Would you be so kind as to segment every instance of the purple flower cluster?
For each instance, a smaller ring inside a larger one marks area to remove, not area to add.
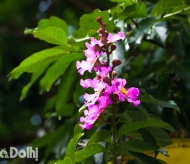
[[[116,48],[114,43],[121,39],[124,39],[124,34],[119,31],[117,35],[113,35],[107,32],[106,28],[106,24],[102,23],[101,17],[97,17],[97,21],[102,27],[97,31],[100,37],[99,41],[92,36],[90,44],[86,42],[86,48],[87,48],[84,52],[87,59],[82,61],[77,61],[76,66],[80,75],[83,75],[85,71],[92,72],[93,69],[97,74],[94,79],[89,79],[83,80],[81,78],[80,85],[85,88],[93,88],[95,94],[84,94],[85,104],[87,108],[84,112],[84,117],[80,117],[80,125],[82,129],[90,129],[96,120],[105,109],[111,104],[115,104],[119,101],[128,101],[136,106],[140,104],[140,100],[137,99],[140,93],[138,89],[133,87],[126,89],[125,87],[126,83],[126,79],[117,78],[114,72],[114,68],[121,64],[121,60],[113,60],[110,66],[110,56]],[[102,56],[106,56],[106,60],[100,60]]]

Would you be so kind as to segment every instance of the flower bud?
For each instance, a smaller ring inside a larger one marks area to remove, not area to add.
[[[112,78],[115,78],[117,76],[117,72],[113,71],[112,72]]]
[[[109,32],[105,32],[104,34],[103,32],[103,37],[106,37],[107,38],[109,34],[107,33]]]
[[[117,67],[118,66],[121,64],[121,61],[117,59],[116,59],[112,61],[113,68]]]
[[[101,47],[97,44],[95,45],[94,46],[94,51],[99,52],[101,51]]]
[[[102,24],[102,20],[101,16],[98,16],[96,19],[96,20],[98,23]]]
[[[101,27],[98,31],[99,34],[104,34],[105,32],[106,31],[102,28]]]
[[[98,57],[97,57],[93,64],[93,67],[102,66],[101,62],[100,62]]]
[[[108,41],[106,37],[102,37],[100,40],[102,44],[106,45]]]
[[[110,80],[107,76],[103,78],[103,82],[107,83],[108,85],[112,85],[111,84]]]
[[[111,51],[114,51],[116,49],[116,45],[112,45],[111,47]]]

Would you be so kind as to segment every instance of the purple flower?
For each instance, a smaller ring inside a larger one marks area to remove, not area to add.
[[[85,117],[80,117],[80,122],[84,123],[82,124],[78,125],[81,126],[82,129],[87,129],[87,130],[91,129],[91,128],[94,123],[98,118],[103,111],[111,104],[112,104],[112,101],[109,96],[102,96],[98,97],[97,103],[90,104],[88,107],[88,110],[85,110],[84,113]]]
[[[140,100],[137,100],[138,97],[140,93],[141,92],[137,89],[139,88],[132,87],[130,88],[128,88],[127,92],[128,90],[127,98],[128,102],[135,104],[134,105],[134,106],[138,106],[140,104]]]
[[[101,27],[98,31],[98,33],[101,38],[98,40],[93,37],[91,38],[90,43],[85,43],[87,49],[84,52],[86,59],[82,61],[77,61],[76,66],[80,74],[83,75],[85,71],[92,72],[93,69],[96,73],[96,77],[93,79],[84,79],[86,80],[81,79],[80,85],[85,88],[93,88],[94,92],[93,94],[89,94],[85,93],[84,96],[85,104],[87,108],[84,112],[84,116],[80,118],[81,125],[80,123],[81,128],[89,130],[100,115],[109,105],[114,104],[118,101],[127,101],[134,104],[134,106],[140,105],[140,100],[137,99],[140,93],[138,89],[133,87],[126,89],[125,87],[126,83],[126,79],[116,78],[113,73],[113,69],[120,64],[119,61],[112,61],[113,67],[109,65],[111,63],[109,55],[116,49],[116,45],[114,43],[121,39],[125,39],[125,35],[121,32],[117,32],[119,33],[115,35],[110,34],[106,29],[106,24],[102,23],[101,17],[98,17],[97,20]],[[107,57],[108,58],[104,58],[104,56]],[[116,97],[113,95],[117,95]]]
[[[92,126],[96,120],[99,116],[101,112],[100,108],[97,107],[99,106],[92,104],[94,105],[89,106],[87,111],[86,109],[84,112],[85,117],[80,117],[80,122],[84,124],[79,124],[79,127],[80,125],[82,129],[85,129],[90,130]]]
[[[109,33],[108,38],[107,38],[109,42],[117,42],[118,40],[122,40],[126,37],[125,36],[122,32],[118,32],[118,34],[117,35],[113,35]]]
[[[124,88],[126,83],[126,80],[124,79],[118,78],[114,78],[112,81],[112,85],[108,90],[112,92],[114,94],[118,95],[118,99],[121,101],[125,101],[126,100],[131,103],[133,103],[134,106],[136,106],[140,104],[140,100],[137,100],[138,97],[140,93],[138,89],[138,88],[133,87],[129,88],[128,89]]]
[[[101,53],[97,51],[95,51],[94,46],[97,45],[101,46],[102,45],[100,41],[96,40],[95,38],[91,38],[91,42],[90,44],[88,43],[85,44],[87,49],[84,51],[86,58],[87,56],[86,60],[80,61],[82,62],[78,61],[77,60],[76,66],[78,70],[78,72],[82,75],[83,75],[85,71],[91,72],[93,68],[96,64],[97,63],[99,62],[98,59],[100,57]]]
[[[112,71],[112,67],[111,66],[105,67],[107,66],[98,66],[100,67],[95,67],[95,72],[96,70],[99,74],[101,78],[102,76],[102,78],[108,76],[111,71]]]

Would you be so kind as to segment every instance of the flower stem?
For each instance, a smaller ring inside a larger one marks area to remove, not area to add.
[[[116,122],[115,118],[116,106],[117,105],[113,104],[113,108],[112,123],[112,128],[113,142],[113,160],[114,164],[118,163],[117,162],[116,149]]]

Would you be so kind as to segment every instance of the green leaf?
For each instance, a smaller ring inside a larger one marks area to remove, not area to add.
[[[147,118],[149,118],[149,116],[148,112],[145,107],[141,104],[136,107],[142,111],[144,115],[146,115]]]
[[[150,36],[147,37],[148,40],[154,40],[154,42],[155,42],[159,45],[163,47],[165,46],[165,44],[168,34],[168,30],[167,23],[165,22],[159,22],[155,23],[152,27],[152,30]]]
[[[43,30],[51,26],[52,28],[52,26],[55,27],[62,29],[67,35],[68,33],[68,28],[67,23],[63,20],[57,17],[53,16],[51,16],[51,17],[47,19],[43,19],[38,22],[38,27],[34,29],[30,29],[26,28],[24,32],[26,34],[32,34],[37,31],[39,30]]]
[[[81,127],[79,126],[80,122],[76,124],[74,130],[74,136],[75,136],[80,133],[82,133],[82,131],[83,131]]]
[[[63,30],[57,27],[49,26],[51,27],[46,28],[46,29],[34,31],[33,34],[35,38],[38,38],[47,42],[50,43],[57,45],[64,45],[68,42],[67,35]]]
[[[140,98],[141,102],[151,103],[154,104],[158,104],[158,100],[154,98],[154,97],[149,94],[143,94],[145,95],[140,95],[139,100]]]
[[[144,141],[152,145],[156,148],[158,149],[159,147],[154,136],[155,135],[152,135],[147,129],[149,128],[145,128],[137,130],[140,132],[142,136]],[[156,153],[158,153],[157,150]]]
[[[188,5],[185,4],[183,0],[159,0],[154,6],[152,10],[152,11],[151,15],[156,17],[160,15],[166,15],[163,17],[168,17],[179,13],[185,11],[186,11],[190,9]]]
[[[96,32],[100,27],[100,26],[96,20],[97,17],[100,16],[102,17],[102,21],[107,24],[107,30],[112,32],[113,28],[110,21],[109,20],[109,15],[108,11],[101,11],[97,9],[95,10],[90,14],[84,14],[80,19],[80,29],[77,30],[73,32],[73,36],[76,38],[83,38],[87,36],[90,31],[90,33],[91,35],[96,33]]]
[[[112,2],[116,2],[124,4],[124,6],[129,6],[138,2],[138,0],[111,0]]]
[[[152,103],[153,104],[157,104],[161,106],[161,107],[165,107],[174,109],[178,111],[179,111],[179,108],[176,103],[172,100],[167,101],[163,101],[156,99],[152,96],[148,94],[144,94],[146,95],[141,95],[140,98],[141,102]]]
[[[45,29],[51,26],[57,27],[61,29],[67,34],[68,34],[68,28],[67,23],[63,20],[55,16],[52,16],[48,19],[43,19],[38,22],[38,29],[41,30]]]
[[[123,125],[119,128],[118,135],[121,136],[128,133],[129,132],[130,132],[143,128],[150,127],[154,127],[163,128],[169,130],[174,131],[172,127],[168,124],[160,120],[155,119],[151,118],[148,118],[148,119],[140,121],[136,121],[131,123],[127,123]]]
[[[90,144],[89,144],[84,148],[83,149],[76,152],[75,153],[75,163],[77,163],[91,156],[104,151],[104,147],[102,145],[94,143]]]
[[[123,12],[119,14],[120,19],[125,20],[125,19],[136,18],[142,18],[147,16],[146,7],[145,3],[137,3],[126,7],[124,11]]]
[[[21,101],[26,97],[29,90],[36,80],[40,77],[47,67],[48,65],[48,63],[43,64],[45,65],[42,64],[40,69],[33,73],[30,81],[27,85],[24,86],[21,92],[21,94],[20,101]]]
[[[125,120],[129,122],[135,121],[139,121],[144,120],[150,117],[150,116],[146,114],[142,111],[137,109],[136,110],[132,109],[134,110],[128,110],[125,115],[128,115],[129,119]]]
[[[179,108],[176,103],[172,100],[168,100],[170,101],[159,101],[159,105],[162,107],[171,108],[177,110],[179,113]]]
[[[69,65],[70,65],[72,61],[76,59],[80,59],[81,55],[81,53],[69,53],[71,54],[66,54],[64,55],[58,60],[50,66],[46,72],[45,76],[40,80],[40,85],[43,90],[49,91],[52,85],[58,78],[59,77],[65,73],[65,71]]]
[[[80,117],[83,112],[87,107],[85,104],[81,106],[78,111],[78,117]]]
[[[54,163],[56,164],[73,164],[72,160],[70,160],[72,159],[67,157],[65,158],[63,159],[65,160],[59,160]]]
[[[19,76],[25,72],[32,73],[33,73],[41,69],[42,65],[46,65],[46,66],[51,63],[55,61],[60,58],[63,54],[65,54],[69,53],[68,51],[63,49],[60,47],[54,47],[52,48],[46,49],[42,51],[35,53],[23,61],[20,65],[13,69],[11,73],[10,74],[9,80],[13,79],[12,78],[16,79],[20,77]]]
[[[117,153],[121,154],[125,154],[129,152],[127,151],[137,152],[141,152],[153,150],[152,151],[158,150],[155,147],[150,144],[143,141],[137,140],[130,140],[132,141],[127,141],[123,142],[117,146]]]
[[[127,133],[127,137],[128,136],[133,139],[140,140],[144,141],[143,140],[143,138],[139,131],[135,131]]]
[[[142,153],[135,152],[131,152],[129,153],[143,161],[144,162],[148,164],[161,164],[159,161],[154,158],[153,158]]]
[[[70,103],[73,97],[73,92],[75,88],[75,84],[78,78],[78,72],[77,74],[76,64],[74,62],[70,64],[70,65],[65,72],[65,73],[61,79],[61,81],[58,88],[57,98],[56,105],[55,107],[58,114],[66,116],[71,116],[73,114],[75,107],[76,106],[72,103]]]
[[[107,140],[110,136],[110,132],[108,130],[102,129],[104,130],[101,130],[93,134],[91,138],[89,140],[87,144],[88,145],[94,143],[105,141],[106,138]]]
[[[137,30],[133,30],[129,38],[128,43],[131,49],[141,44],[141,42],[144,36],[144,32],[140,30],[136,29]]]
[[[75,162],[75,153],[77,144],[79,140],[84,134],[85,133],[80,133],[78,134],[72,138],[68,144],[66,151],[65,158],[70,158],[72,160],[72,164],[76,163]]]
[[[156,140],[156,142],[159,144],[157,145],[164,147],[162,146],[166,146],[170,144],[171,144],[171,140],[170,137],[166,131],[162,129],[154,128],[150,128],[150,127],[145,130],[147,130],[153,135]]]
[[[155,18],[151,17],[150,18],[146,18],[139,22],[139,29],[145,33],[146,34],[150,34],[151,32],[152,27],[157,20]]]

